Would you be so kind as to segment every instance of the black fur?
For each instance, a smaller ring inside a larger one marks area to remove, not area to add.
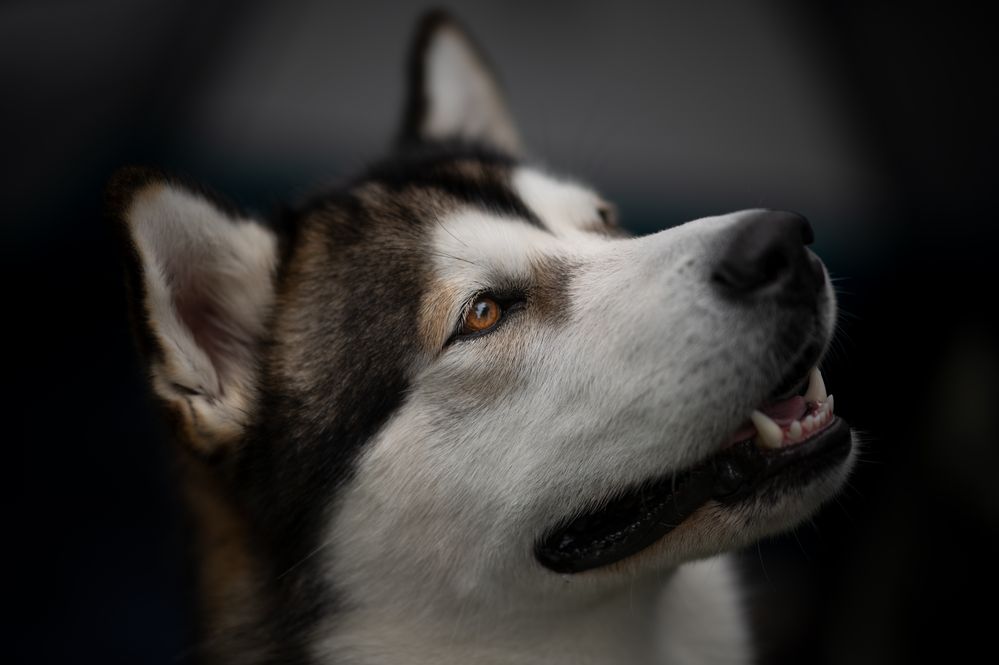
[[[323,193],[308,200],[304,205],[286,212],[286,218],[292,220],[298,219],[312,211],[328,208],[335,203],[349,205],[350,192],[367,183],[379,183],[397,194],[412,189],[432,190],[436,195],[449,196],[462,203],[497,214],[518,219],[544,230],[548,230],[536,213],[527,206],[511,187],[510,180],[511,172],[519,162],[516,158],[486,145],[455,140],[444,142],[425,142],[409,144],[400,148],[388,158],[371,166],[344,190]],[[482,174],[472,177],[459,166],[472,164]]]
[[[235,470],[236,487],[262,531],[258,547],[268,552],[274,597],[284,607],[271,615],[279,622],[270,629],[296,654],[314,620],[336,608],[315,566],[323,557],[310,557],[322,544],[318,541],[328,508],[336,503],[337,491],[350,477],[359,453],[403,402],[413,362],[427,352],[417,344],[418,308],[429,277],[423,270],[432,262],[426,237],[436,222],[436,212],[422,208],[427,196],[450,205],[473,205],[542,226],[538,218],[507,185],[511,158],[477,147],[456,144],[412,147],[373,167],[346,190],[315,198],[297,212],[298,246],[291,249],[279,293],[277,320],[307,316],[298,326],[295,344],[320,351],[308,360],[322,369],[312,372],[281,366],[292,350],[279,338],[269,340],[255,424],[251,427]],[[290,371],[315,381],[302,386],[286,381]],[[456,164],[474,167],[481,177],[465,178]]]
[[[250,634],[268,647],[267,659],[276,663],[307,663],[307,644],[319,618],[336,612],[335,589],[328,588],[318,565],[329,553],[320,554],[323,528],[340,489],[349,480],[361,451],[404,401],[414,365],[429,353],[418,340],[419,307],[429,278],[425,268],[432,263],[428,239],[442,208],[472,206],[544,229],[541,219],[514,193],[509,180],[518,160],[490,146],[459,141],[426,142],[417,133],[424,109],[422,55],[431,34],[449,17],[436,11],[425,18],[415,41],[409,102],[403,132],[395,152],[343,188],[321,194],[282,214],[271,227],[279,234],[280,260],[276,285],[277,296],[268,337],[260,341],[258,391],[246,432],[235,447],[224,450],[211,464],[225,495],[230,496],[248,526],[249,548],[263,569],[264,624],[240,626],[231,640]],[[162,355],[146,313],[142,263],[123,218],[133,197],[146,185],[159,182],[199,194],[232,217],[244,217],[230,203],[206,189],[148,168],[119,171],[108,188],[108,209],[119,227],[140,351],[148,364]],[[560,310],[558,289],[549,284],[535,295],[541,312]]]

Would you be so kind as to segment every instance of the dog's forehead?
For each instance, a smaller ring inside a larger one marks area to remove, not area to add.
[[[323,311],[326,319],[352,320],[363,314],[377,330],[393,330],[396,336],[410,336],[415,326],[423,349],[439,348],[465,301],[476,293],[498,290],[524,292],[538,285],[549,285],[577,257],[608,242],[609,227],[601,214],[602,199],[585,187],[499,155],[459,153],[443,156],[439,153],[404,157],[377,166],[347,189],[316,201],[301,223],[297,246],[288,274],[287,291],[300,296],[286,298],[288,319],[308,319],[307,312]],[[333,347],[346,348],[342,325]],[[299,336],[298,348],[310,346]],[[321,337],[318,327],[308,338]],[[380,304],[375,308],[364,304],[374,301]],[[299,328],[315,328],[305,321]]]
[[[545,258],[570,258],[605,243],[618,232],[607,216],[608,205],[590,188],[503,155],[473,147],[437,145],[408,150],[375,165],[345,189],[315,199],[301,211],[295,265],[312,266],[305,281],[317,288],[332,288],[327,273],[346,276],[354,289],[381,290],[406,283],[421,293],[446,291],[457,297],[486,290],[504,280],[529,286]]]
[[[510,169],[505,180],[510,194],[530,216],[465,202],[442,211],[428,230],[427,239],[432,277],[450,289],[485,290],[498,282],[530,284],[541,265],[552,259],[568,259],[588,253],[608,240],[607,221],[600,215],[604,204],[598,195],[579,184],[552,176],[528,166],[517,166]]]
[[[507,220],[525,222],[561,236],[579,230],[608,232],[607,205],[594,191],[576,182],[518,161],[504,154],[472,146],[435,144],[404,151],[374,165],[353,182],[347,191],[369,202],[369,212],[404,207],[413,223],[437,223],[440,217],[461,208],[478,209],[496,214]],[[367,222],[379,221],[376,213]]]

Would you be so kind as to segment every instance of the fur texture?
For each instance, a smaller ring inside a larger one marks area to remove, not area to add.
[[[744,663],[751,656],[732,568],[720,554],[800,522],[839,489],[853,456],[815,471],[769,477],[737,500],[708,499],[661,539],[634,555],[579,574],[558,574],[538,563],[536,544],[558,526],[605,508],[630,488],[687,472],[712,459],[759,405],[818,361],[832,335],[836,303],[822,268],[812,270],[816,285],[792,300],[763,293],[738,301],[721,293],[714,277],[727,247],[762,213],[752,210],[701,220],[643,238],[629,238],[615,224],[612,206],[589,188],[528,165],[497,82],[481,53],[452,19],[432,13],[417,31],[407,112],[396,151],[342,190],[321,193],[293,212],[281,233],[223,205],[204,191],[148,171],[125,170],[112,184],[112,210],[123,231],[134,318],[153,388],[174,425],[187,472],[187,494],[197,517],[204,635],[198,652],[218,662],[399,663]],[[499,323],[484,334],[462,335],[461,322],[473,302],[486,295],[505,309]],[[799,256],[818,267],[816,258],[801,247]]]

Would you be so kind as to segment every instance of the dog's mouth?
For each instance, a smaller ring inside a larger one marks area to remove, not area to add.
[[[731,505],[774,483],[786,487],[806,484],[821,473],[842,463],[849,456],[851,441],[849,426],[834,414],[834,398],[827,393],[818,368],[811,368],[804,393],[772,401],[753,412],[749,421],[730,436],[719,452],[685,471],[628,489],[599,508],[556,527],[535,544],[535,556],[544,567],[559,573],[577,573],[611,564],[636,554],[660,540],[710,499]]]

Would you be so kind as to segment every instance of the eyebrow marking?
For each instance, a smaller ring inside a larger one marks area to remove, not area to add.
[[[411,190],[426,190],[444,193],[461,203],[504,216],[516,218],[540,229],[550,232],[538,214],[527,205],[514,186],[513,177],[515,161],[503,156],[457,148],[451,151],[445,150],[403,155],[375,167],[362,180],[380,184],[395,194]]]
[[[551,232],[534,212],[506,185],[494,182],[475,182],[459,179],[429,179],[419,185],[438,188],[450,194],[464,203],[478,207],[486,211],[491,212],[525,221],[529,224],[547,232]]]

